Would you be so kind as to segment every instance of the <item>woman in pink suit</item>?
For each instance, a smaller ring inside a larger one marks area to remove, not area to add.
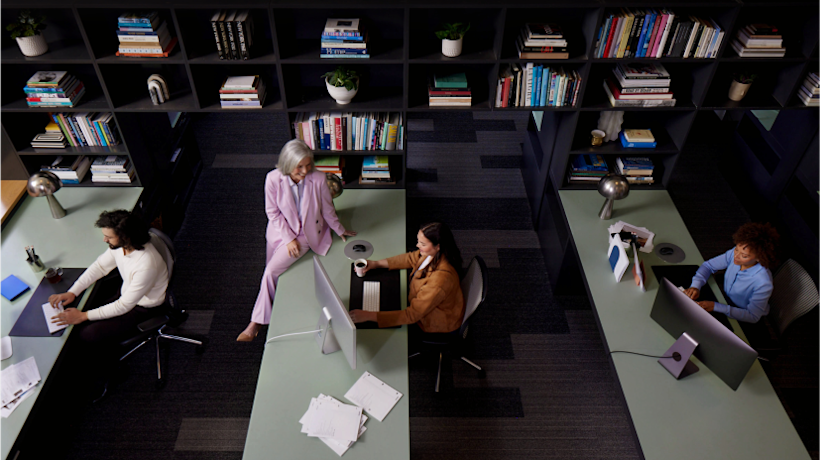
[[[339,222],[332,202],[332,198],[323,173],[315,171],[312,151],[302,140],[294,139],[285,144],[280,153],[276,169],[267,174],[265,188],[266,213],[269,219],[266,234],[266,267],[249,326],[238,336],[237,341],[250,341],[254,339],[262,325],[269,324],[272,305],[278,278],[287,268],[311,249],[319,255],[326,255],[332,243],[331,228],[345,241],[347,236],[355,236],[356,232],[346,230]]]

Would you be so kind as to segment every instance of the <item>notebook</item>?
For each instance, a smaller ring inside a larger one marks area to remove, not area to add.
[[[10,275],[3,280],[0,286],[0,290],[3,296],[9,300],[13,300],[25,291],[29,290],[29,286],[15,276],[14,275]]]

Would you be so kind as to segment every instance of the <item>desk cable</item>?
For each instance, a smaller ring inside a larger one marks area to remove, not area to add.
[[[321,329],[317,329],[317,330],[302,332],[285,334],[281,335],[269,339],[265,342],[265,346],[266,345],[274,340],[284,337],[297,335],[308,334],[319,332],[321,331]]]

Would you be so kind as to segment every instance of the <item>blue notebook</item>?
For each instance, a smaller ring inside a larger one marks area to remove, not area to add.
[[[9,300],[13,300],[24,292],[31,288],[14,275],[10,275],[3,280],[0,286],[0,293]]]

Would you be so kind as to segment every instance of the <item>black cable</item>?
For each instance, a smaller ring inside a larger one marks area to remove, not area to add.
[[[660,356],[650,355],[639,353],[628,351],[610,351],[610,354],[617,353],[625,353],[638,355],[648,357],[665,359],[663,358],[669,358],[674,359],[674,356]]]

